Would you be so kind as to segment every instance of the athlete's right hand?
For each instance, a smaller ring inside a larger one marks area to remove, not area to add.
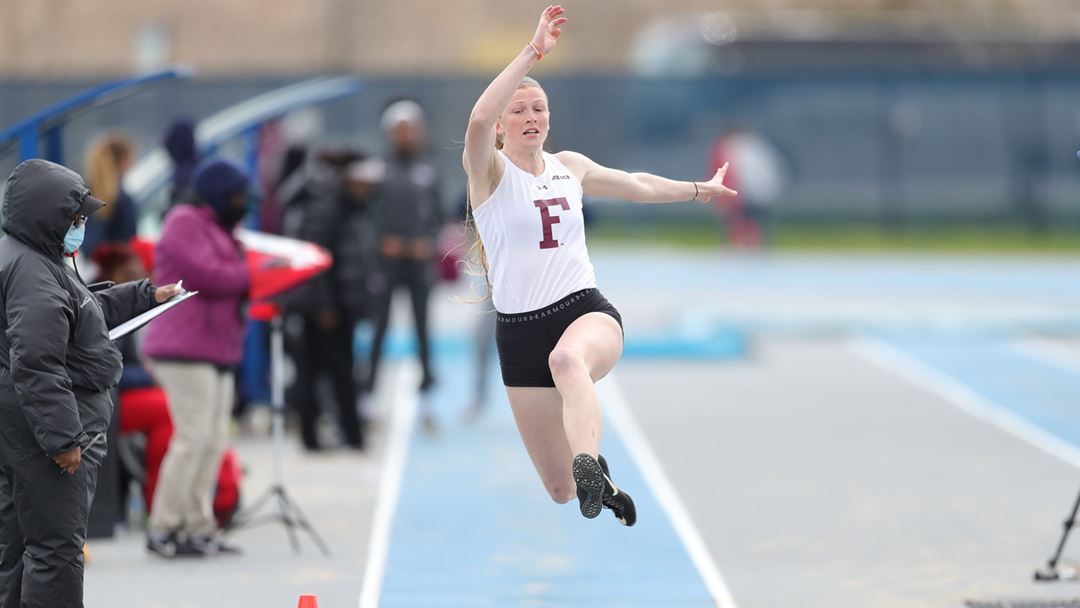
[[[541,55],[547,55],[555,48],[557,40],[561,34],[560,26],[567,22],[567,18],[563,16],[565,9],[560,5],[550,5],[543,11],[532,42]]]

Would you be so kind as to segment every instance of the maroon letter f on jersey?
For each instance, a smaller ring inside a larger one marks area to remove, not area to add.
[[[540,249],[549,249],[559,247],[559,242],[553,238],[553,234],[552,225],[561,222],[560,217],[551,215],[549,207],[558,206],[565,210],[570,211],[569,202],[564,197],[559,198],[536,200],[532,201],[539,210],[541,215],[543,238],[539,243]]]

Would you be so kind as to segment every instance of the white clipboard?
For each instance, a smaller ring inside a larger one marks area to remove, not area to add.
[[[138,329],[175,306],[198,294],[198,291],[190,291],[178,295],[144,313],[137,316],[117,326],[109,331],[109,336],[110,340],[114,341],[127,335]]]

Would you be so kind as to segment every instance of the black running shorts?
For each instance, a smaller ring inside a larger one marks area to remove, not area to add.
[[[508,387],[555,387],[547,359],[564,332],[575,320],[588,313],[599,312],[609,314],[622,326],[621,316],[612,304],[605,299],[598,289],[590,288],[569,295],[555,303],[538,310],[513,314],[497,313],[496,340],[503,382]]]

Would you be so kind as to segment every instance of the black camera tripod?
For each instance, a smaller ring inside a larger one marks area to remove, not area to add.
[[[278,521],[285,526],[294,552],[299,554],[300,548],[295,528],[299,528],[310,536],[326,558],[330,556],[329,549],[299,507],[290,497],[284,485],[283,475],[282,454],[284,447],[284,428],[285,410],[283,365],[284,357],[283,321],[280,312],[271,319],[271,368],[270,372],[272,393],[271,403],[272,421],[271,431],[273,450],[273,481],[270,487],[248,507],[236,516],[229,530],[266,521]],[[272,501],[277,504],[277,512],[260,519],[254,517],[262,507]]]
[[[1080,570],[1075,566],[1062,567],[1059,562],[1071,530],[1074,526],[1077,514],[1080,509],[1080,492],[1077,497],[1070,514],[1063,524],[1063,533],[1054,554],[1043,568],[1037,569],[1034,573],[1034,580],[1044,582],[1072,579],[1080,578]]]

